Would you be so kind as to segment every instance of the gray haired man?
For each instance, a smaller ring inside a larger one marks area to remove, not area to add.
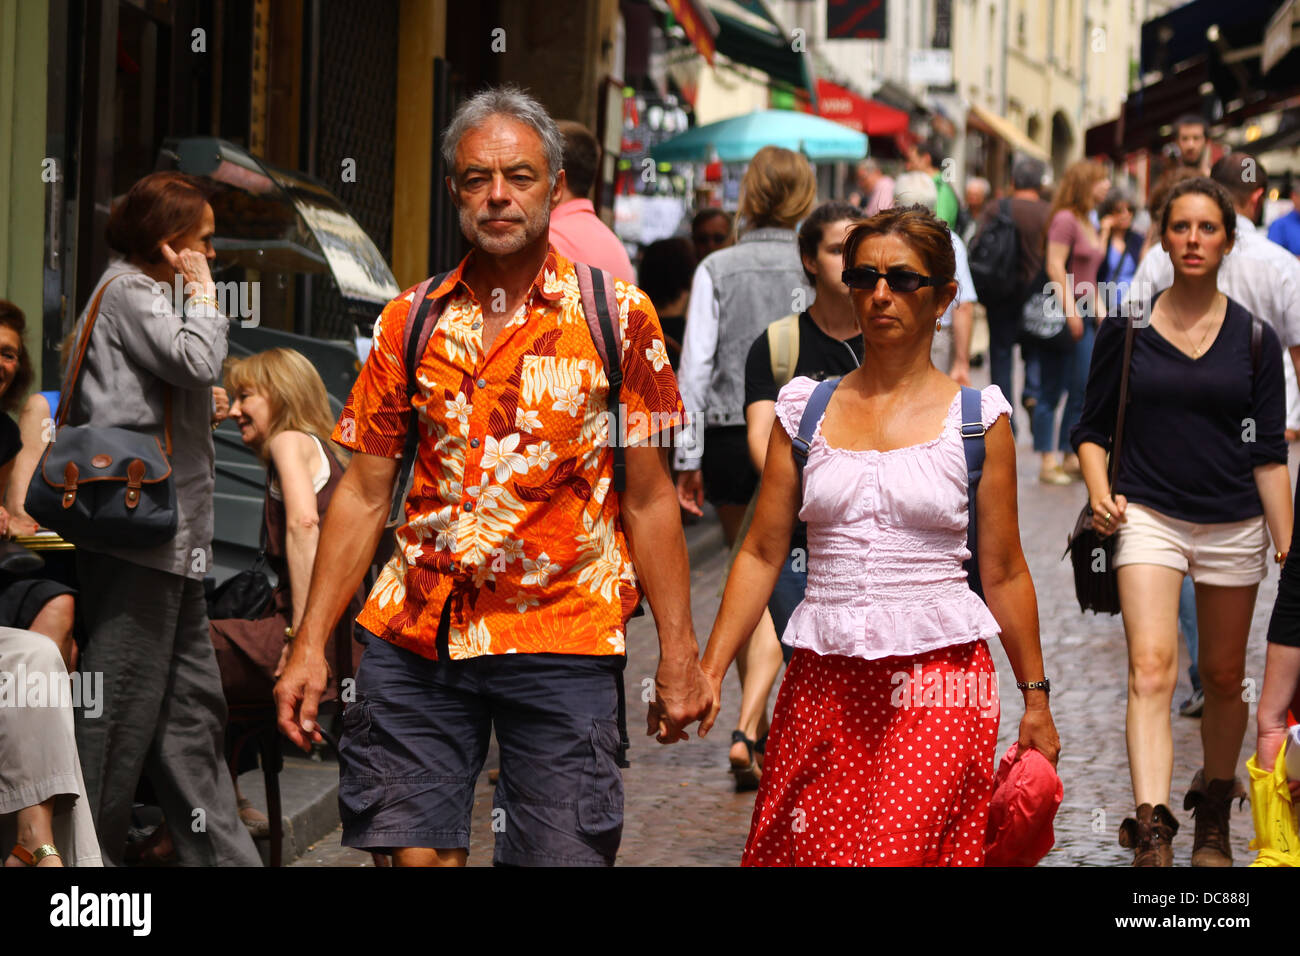
[[[345,845],[393,853],[396,865],[463,865],[467,859],[475,784],[495,731],[502,770],[494,798],[495,862],[508,865],[613,865],[622,830],[623,674],[626,626],[644,591],[659,631],[660,661],[647,723],[663,744],[686,738],[683,727],[709,713],[714,695],[701,670],[690,613],[688,560],[676,497],[658,431],[681,425],[682,407],[657,318],[646,296],[628,282],[610,279],[622,327],[620,414],[626,436],[606,431],[609,384],[584,314],[576,267],[548,243],[549,217],[563,194],[562,141],[555,123],[535,99],[507,87],[483,91],[460,106],[444,136],[447,184],[473,251],[424,298],[444,302],[408,394],[403,332],[417,289],[389,302],[376,326],[374,345],[332,437],[355,452],[325,518],[305,614],[276,695],[281,729],[301,748],[318,735],[314,721],[325,678],[324,644],[381,535],[412,411],[421,423],[411,486],[395,550],[357,621],[369,638],[340,740],[340,803]],[[621,491],[614,482],[613,442],[624,444],[626,479]]]

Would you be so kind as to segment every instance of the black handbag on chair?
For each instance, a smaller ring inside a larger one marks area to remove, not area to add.
[[[1117,531],[1103,538],[1092,526],[1093,512],[1089,502],[1085,504],[1069,537],[1066,552],[1072,560],[1076,595],[1081,611],[1091,610],[1095,613],[1115,614],[1120,612],[1117,576],[1113,561]],[[1118,412],[1108,470],[1108,480],[1112,490],[1118,471],[1127,401],[1132,352],[1135,330],[1134,319],[1130,317],[1125,334]]]
[[[178,522],[175,487],[170,461],[172,396],[171,386],[164,385],[165,425],[165,446],[152,436],[126,428],[67,425],[81,369],[104,293],[112,278],[100,288],[90,310],[59,402],[54,439],[49,443],[30,482],[25,502],[26,512],[44,527],[55,531],[65,540],[73,543],[146,548],[166,542],[175,536]]]

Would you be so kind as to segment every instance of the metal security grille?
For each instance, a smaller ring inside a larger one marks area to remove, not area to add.
[[[391,264],[394,184],[399,10],[399,0],[325,0],[321,3],[317,176],[339,197],[386,258]],[[355,320],[374,320],[374,310],[351,311],[326,276],[313,279],[311,316],[307,317],[312,335],[319,337],[350,339]]]

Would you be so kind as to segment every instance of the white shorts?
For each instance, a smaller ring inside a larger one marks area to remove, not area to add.
[[[1134,564],[1152,564],[1171,568],[1189,574],[1195,583],[1228,587],[1254,586],[1266,577],[1269,543],[1264,516],[1226,523],[1195,523],[1170,517],[1142,505],[1129,502],[1124,522],[1118,532],[1114,560],[1115,567]]]

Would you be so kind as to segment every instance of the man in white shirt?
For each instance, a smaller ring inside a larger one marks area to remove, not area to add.
[[[941,318],[941,328],[936,332],[932,345],[932,361],[936,368],[944,371],[960,385],[970,386],[969,354],[972,330],[974,304],[977,300],[974,283],[969,270],[966,247],[958,235],[949,230],[956,262],[955,278],[958,284],[958,294]],[[922,205],[934,213],[938,198],[937,188],[929,175],[919,172],[908,172],[898,177],[895,183],[894,206]]]

